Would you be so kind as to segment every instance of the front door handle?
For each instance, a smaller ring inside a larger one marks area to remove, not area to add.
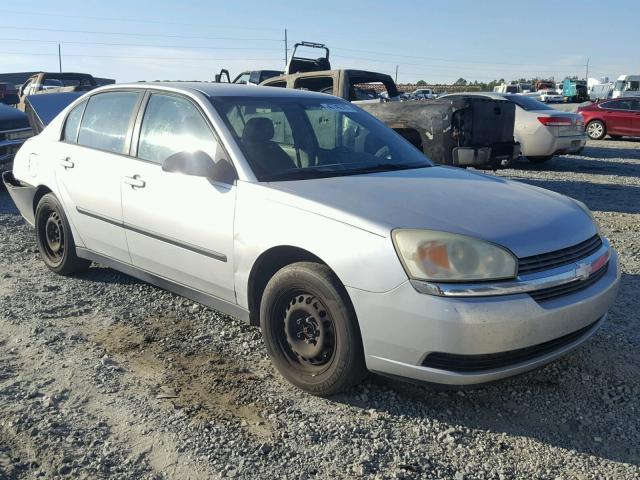
[[[124,183],[128,184],[129,185],[133,188],[144,188],[146,184],[146,182],[141,179],[136,175],[136,176],[129,177],[129,176],[124,177]]]
[[[68,158],[63,158],[60,160],[60,164],[63,168],[68,169],[73,168],[75,163]]]

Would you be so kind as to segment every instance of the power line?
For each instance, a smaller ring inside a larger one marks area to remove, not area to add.
[[[165,33],[160,34],[140,33],[115,32],[103,31],[70,30],[66,29],[56,29],[40,27],[25,27],[3,26],[0,28],[16,30],[22,30],[45,31],[67,33],[97,34],[102,35],[138,36],[143,37],[183,38],[190,39],[217,40],[231,40],[254,41],[265,41],[282,42],[282,39],[266,38],[253,38],[231,37],[219,37],[197,36],[173,35],[169,35]]]
[[[30,39],[8,38],[0,38],[1,41],[15,41],[26,42],[47,43],[77,45],[115,46],[134,47],[172,48],[206,49],[209,50],[253,50],[276,51],[280,51],[280,48],[250,47],[221,47],[203,46],[181,45],[167,45],[147,44],[125,43],[99,42],[77,41],[68,41],[48,40]]]
[[[65,54],[64,57],[106,58],[135,59],[158,60],[176,60],[183,61],[196,60],[221,61],[236,60],[236,57],[217,58],[211,57],[167,57],[145,56],[134,56],[112,55],[75,54]],[[54,56],[58,57],[58,53],[40,53],[10,52],[2,51],[0,54],[26,56]],[[263,57],[261,58],[242,58],[242,60],[258,61],[261,60],[280,60],[280,57]]]
[[[54,16],[66,18],[91,19],[93,20],[108,21],[130,22],[152,24],[183,26],[187,26],[191,27],[196,26],[195,24],[144,19],[119,17],[101,17],[69,14],[31,11],[27,12],[23,11],[17,11],[2,9],[3,14],[26,15],[30,17],[37,15],[49,17]],[[220,25],[226,28],[253,30],[281,31],[281,28],[265,27],[251,27]]]

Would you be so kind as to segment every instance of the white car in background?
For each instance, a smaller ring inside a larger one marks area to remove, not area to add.
[[[563,103],[564,99],[563,95],[558,93],[557,91],[552,89],[542,90],[538,92],[540,100],[545,103]]]
[[[584,120],[581,115],[557,110],[552,107],[533,98],[524,95],[483,92],[475,93],[452,94],[445,97],[457,95],[475,95],[495,99],[505,99],[514,103],[516,107],[514,134],[515,141],[520,143],[521,154],[533,163],[540,163],[550,160],[554,155],[580,152],[586,144],[587,138],[584,128]]]

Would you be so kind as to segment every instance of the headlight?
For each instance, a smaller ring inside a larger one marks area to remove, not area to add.
[[[392,232],[392,236],[395,248],[404,267],[410,278],[414,279],[450,282],[506,279],[515,277],[517,273],[517,259],[506,249],[485,241],[462,235],[436,231],[424,230],[399,229]]]
[[[31,129],[28,129],[28,130],[12,132],[7,133],[6,136],[7,140],[12,140],[25,139],[31,137],[33,133]]]
[[[586,204],[578,200],[574,199],[573,199],[580,208],[590,217],[593,222],[596,229],[598,235],[602,237],[602,234],[600,226],[598,222],[595,218],[593,214],[587,206]]]

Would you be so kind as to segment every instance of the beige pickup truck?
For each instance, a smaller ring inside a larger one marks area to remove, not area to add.
[[[47,93],[70,92],[82,92],[91,90],[99,86],[92,75],[81,73],[54,73],[40,72],[33,75],[20,87],[19,94],[20,102],[18,108],[24,111],[25,107],[24,102],[25,97],[30,95]]]

